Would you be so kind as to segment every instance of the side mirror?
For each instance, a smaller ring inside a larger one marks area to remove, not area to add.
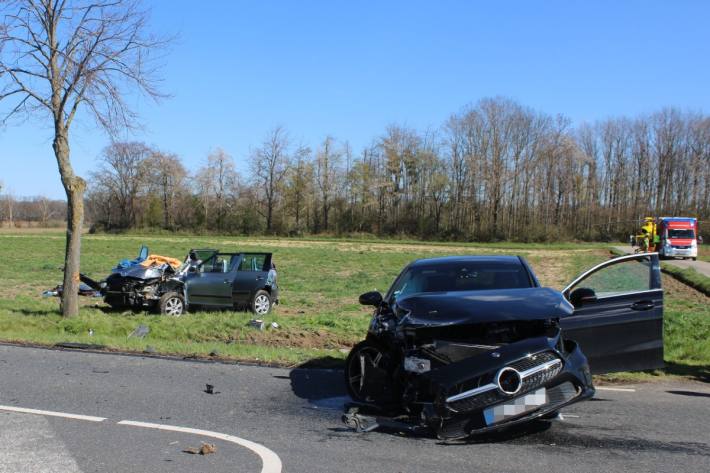
[[[593,289],[583,287],[579,287],[571,292],[569,297],[570,301],[574,307],[580,307],[586,304],[592,303],[597,301],[596,295]]]
[[[378,306],[383,302],[383,297],[381,293],[377,291],[372,291],[363,294],[359,296],[359,302],[363,305]]]

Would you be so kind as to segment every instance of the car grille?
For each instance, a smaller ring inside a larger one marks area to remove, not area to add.
[[[474,388],[462,389],[464,385],[459,385],[456,393],[451,393],[447,399],[447,406],[452,410],[458,412],[466,412],[476,410],[512,397],[500,391],[494,381],[487,384],[480,383],[482,379],[494,379],[496,374],[492,372],[466,383]],[[521,387],[516,396],[532,390],[545,384],[559,374],[563,365],[561,359],[552,352],[542,352],[506,365],[517,370],[522,375],[522,382]],[[468,390],[472,391],[470,396],[463,396]]]
[[[458,416],[454,418],[443,422],[438,432],[439,438],[446,438],[450,439],[461,438],[471,435],[476,430],[486,427],[482,420],[469,416]],[[570,382],[566,381],[556,386],[546,389],[547,402],[535,411],[543,410],[548,411],[554,409],[554,407],[568,402],[575,398],[581,391]],[[526,415],[534,415],[533,411]]]

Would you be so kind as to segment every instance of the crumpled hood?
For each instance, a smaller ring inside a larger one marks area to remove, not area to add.
[[[514,321],[530,321],[564,317],[573,313],[573,307],[562,295],[559,291],[549,288],[525,288],[517,289],[423,293],[412,294],[397,301],[397,312],[409,312],[408,316],[400,323],[417,326],[432,326]]]
[[[144,267],[139,265],[135,265],[125,269],[118,269],[113,271],[112,275],[118,275],[122,277],[128,277],[138,279],[152,279],[161,277],[166,268],[167,265],[160,266]]]

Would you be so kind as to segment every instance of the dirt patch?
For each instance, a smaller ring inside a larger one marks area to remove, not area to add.
[[[568,260],[562,255],[557,255],[536,259],[532,267],[542,286],[551,287],[561,289],[570,282],[566,276],[566,272],[568,264]]]
[[[664,291],[664,297],[671,297],[706,304],[710,302],[710,298],[701,292],[677,280],[671,276],[664,273],[662,275],[662,284]]]
[[[288,332],[282,331],[249,332],[242,335],[236,342],[275,347],[306,348],[332,349],[349,348],[353,345],[354,339],[338,336],[325,330],[310,331],[299,329],[289,329]]]

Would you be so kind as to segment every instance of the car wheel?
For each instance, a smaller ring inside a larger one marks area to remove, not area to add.
[[[182,296],[175,292],[169,292],[161,296],[159,304],[160,312],[161,314],[178,317],[185,313],[185,304]]]
[[[251,311],[256,315],[266,315],[270,312],[272,304],[271,299],[269,293],[263,290],[258,290],[254,296],[251,303]]]
[[[360,402],[381,402],[385,403],[390,402],[397,397],[391,378],[392,366],[392,361],[385,351],[376,344],[366,340],[355,345],[347,357],[345,367],[345,380],[348,393],[353,400]]]

